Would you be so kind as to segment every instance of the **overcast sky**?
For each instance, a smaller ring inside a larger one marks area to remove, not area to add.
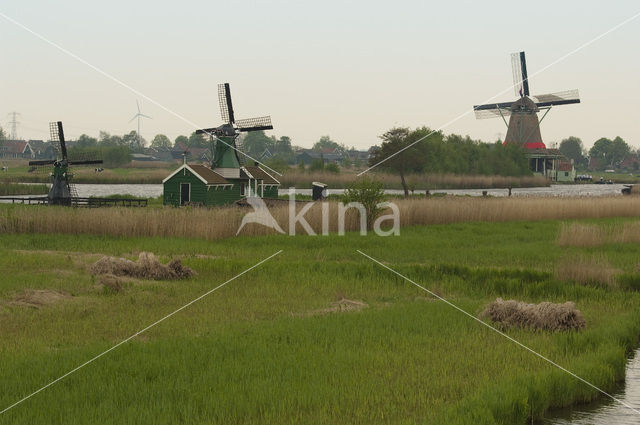
[[[554,108],[542,124],[542,137],[549,146],[570,135],[581,137],[588,148],[599,137],[621,136],[634,147],[640,147],[639,105],[635,101],[640,91],[639,17],[533,77],[538,71],[640,11],[638,0],[610,1],[549,1],[527,2],[501,1],[333,1],[312,2],[273,0],[268,2],[216,1],[56,1],[1,0],[0,11],[186,119],[180,119],[1,17],[2,60],[0,68],[0,125],[10,131],[8,112],[20,112],[19,137],[47,139],[48,121],[62,120],[70,138],[85,133],[96,137],[101,129],[119,135],[135,129],[136,98],[141,102],[143,112],[154,118],[143,122],[142,134],[148,141],[161,132],[172,138],[195,130],[190,123],[207,127],[221,124],[217,98],[217,83],[230,82],[237,119],[270,114],[275,128],[270,134],[291,136],[295,145],[310,147],[321,135],[329,135],[336,141],[363,149],[379,142],[378,136],[393,126],[428,126],[436,129],[468,111],[466,115],[443,129],[491,142],[507,131],[500,119],[476,120],[470,109],[512,85],[510,53],[526,50],[532,95],[579,88],[583,103]],[[515,99],[512,89],[497,98],[500,102]]]

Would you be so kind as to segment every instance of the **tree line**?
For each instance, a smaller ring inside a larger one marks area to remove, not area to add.
[[[576,137],[569,137],[562,140],[559,146],[559,150],[568,158],[572,160],[577,168],[601,170],[608,169],[617,169],[624,168],[624,160],[631,159],[633,170],[638,170],[638,161],[640,158],[640,150],[634,151],[620,136],[611,139],[603,137],[595,141],[592,147],[587,151],[584,147],[582,140]]]
[[[398,174],[406,197],[409,191],[405,176],[412,173],[441,173],[516,176],[532,175],[525,154],[524,148],[513,144],[504,145],[500,142],[487,143],[464,136],[453,134],[446,135],[441,131],[433,131],[427,127],[421,127],[414,130],[404,127],[398,127],[385,132],[381,137],[382,144],[372,148],[372,154],[369,160],[369,166],[382,170]]]

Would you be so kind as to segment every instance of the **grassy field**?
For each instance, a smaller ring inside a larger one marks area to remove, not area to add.
[[[372,423],[503,424],[529,423],[549,407],[593,399],[595,391],[355,252],[360,249],[475,315],[497,296],[530,302],[574,300],[588,324],[582,332],[554,333],[511,330],[508,334],[593,383],[609,390],[624,375],[625,357],[636,346],[640,328],[640,295],[611,283],[578,284],[557,270],[562,261],[598,254],[621,273],[636,274],[640,245],[613,239],[596,246],[571,241],[566,226],[632,227],[633,219],[610,219],[563,223],[559,221],[492,223],[462,223],[403,228],[401,237],[347,236],[311,237],[268,236],[210,240],[200,238],[126,237],[59,234],[0,234],[0,411],[4,408],[277,251],[284,252],[0,416],[0,424],[74,423],[189,423],[368,424]],[[99,287],[87,268],[105,254],[135,258],[140,251],[152,251],[165,261],[178,255],[199,274],[189,281],[152,281],[129,279],[119,293]],[[56,302],[35,309],[17,304],[27,290],[47,289],[64,295]],[[357,301],[360,311],[340,311],[335,303],[345,299]]]

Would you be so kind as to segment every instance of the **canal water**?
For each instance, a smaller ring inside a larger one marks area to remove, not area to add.
[[[549,412],[542,424],[548,425],[640,425],[640,415],[627,407],[603,395],[597,402]],[[614,391],[611,395],[640,411],[640,350],[637,350],[633,358],[628,360],[627,364],[625,381],[618,390]]]
[[[577,185],[553,185],[549,187],[517,188],[512,189],[512,196],[548,196],[574,196],[578,197],[589,196],[601,196],[620,195],[624,185],[618,184],[581,184]],[[161,196],[163,192],[163,186],[159,184],[75,184],[79,197],[101,197],[118,194],[149,198]],[[504,189],[447,189],[445,190],[432,190],[431,194],[442,193],[465,196],[482,196],[482,192],[486,190],[488,195],[498,197],[508,196],[508,190]],[[296,189],[296,194],[311,195],[311,189]],[[344,194],[344,189],[328,189],[328,194]],[[384,191],[389,194],[403,194],[402,190],[391,190]],[[285,194],[288,188],[280,188],[280,193]],[[417,194],[425,194],[425,190],[413,192]]]

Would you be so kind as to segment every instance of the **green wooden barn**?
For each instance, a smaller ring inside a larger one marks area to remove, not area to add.
[[[233,170],[225,169],[227,178],[205,165],[185,163],[163,181],[164,189],[164,195],[163,204],[168,205],[179,206],[188,204],[210,206],[220,206],[229,205],[247,197],[277,198],[279,182],[267,172],[256,165],[252,166],[241,166]]]

